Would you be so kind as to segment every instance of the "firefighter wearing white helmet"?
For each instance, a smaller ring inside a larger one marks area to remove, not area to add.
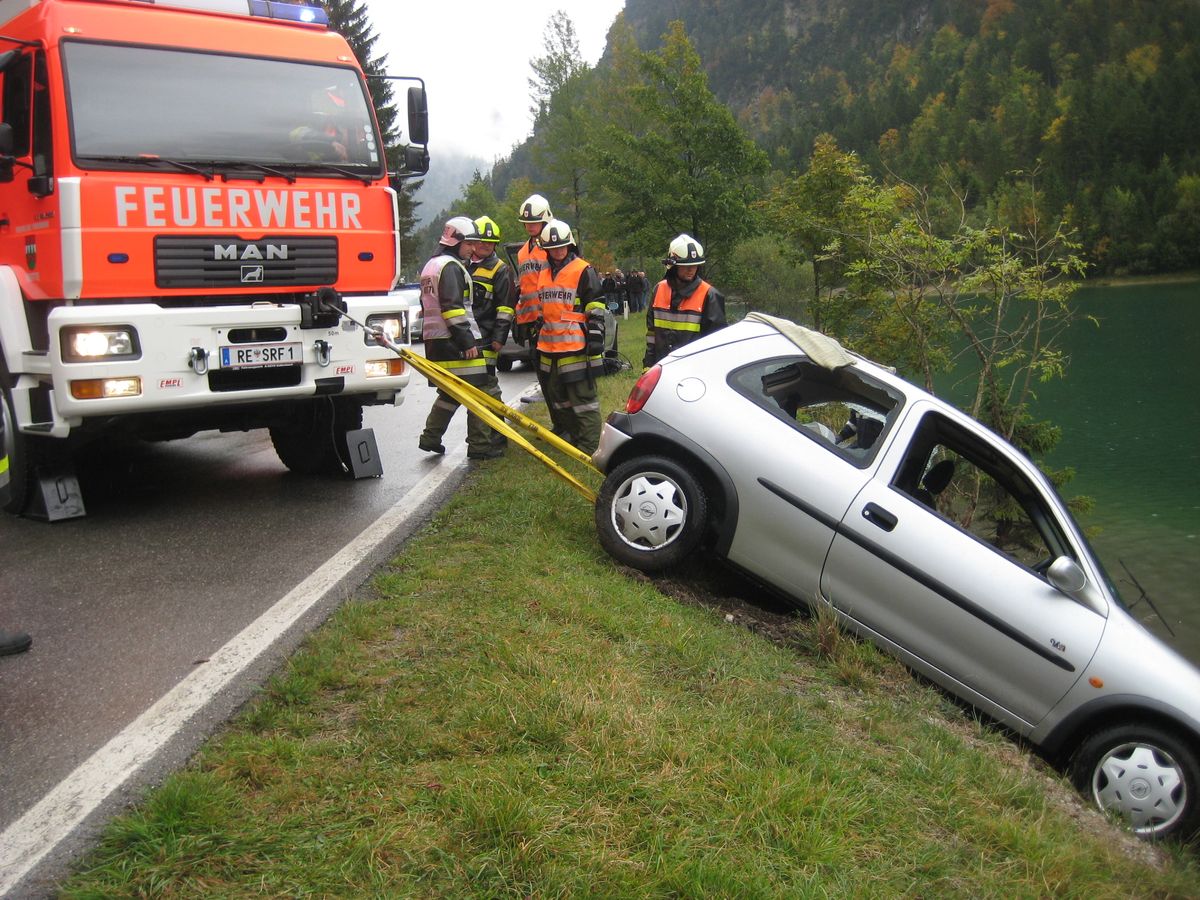
[[[663,263],[667,267],[666,276],[656,287],[652,302],[647,308],[647,346],[643,364],[648,367],[655,364],[673,350],[703,335],[724,327],[726,323],[723,295],[700,276],[706,261],[703,247],[698,240],[685,233],[672,240]]]
[[[548,201],[541,194],[532,194],[524,200],[518,209],[517,217],[524,227],[528,237],[517,252],[517,275],[519,288],[514,317],[513,337],[520,345],[528,344],[532,352],[536,346],[536,335],[541,322],[541,310],[538,302],[537,289],[540,274],[547,264],[546,252],[537,241],[544,225],[553,218]]]
[[[595,379],[603,370],[604,327],[606,309],[599,276],[591,265],[577,254],[576,242],[569,225],[561,220],[552,219],[543,226],[539,240],[547,255],[547,266],[540,274],[538,289],[543,321],[537,338],[538,376],[556,434],[587,453],[594,451],[599,442],[601,419]]]
[[[423,335],[426,359],[480,387],[487,376],[487,363],[478,346],[481,334],[473,313],[472,280],[466,265],[471,253],[472,241],[477,235],[474,222],[469,217],[459,216],[448,220],[439,239],[439,251],[425,264],[420,276],[423,313]],[[460,403],[439,389],[417,444],[421,450],[440,454],[446,452],[441,440]],[[468,418],[467,434],[468,454],[487,455],[491,449],[491,429],[472,414]]]

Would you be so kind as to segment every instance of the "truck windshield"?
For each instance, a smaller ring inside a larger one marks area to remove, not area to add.
[[[324,163],[328,170],[383,173],[383,154],[362,84],[354,68],[135,46],[71,41],[62,44],[74,157],[82,166],[119,163],[119,158],[166,158],[180,163],[239,162],[283,168],[305,168]]]

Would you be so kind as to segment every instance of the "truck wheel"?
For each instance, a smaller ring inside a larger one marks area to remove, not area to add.
[[[24,511],[30,496],[34,466],[34,456],[31,438],[18,432],[11,391],[5,386],[0,404],[0,428],[2,432],[0,447],[3,456],[0,460],[0,505],[7,513],[18,514]]]
[[[362,405],[356,401],[345,398],[318,398],[299,405],[287,423],[271,426],[269,430],[273,445],[281,462],[293,473],[306,476],[325,475],[342,475],[347,471],[342,459],[347,455],[346,436],[348,432],[362,427]]]
[[[508,372],[512,370],[514,361],[511,357],[498,356],[496,363],[496,368],[501,372]]]

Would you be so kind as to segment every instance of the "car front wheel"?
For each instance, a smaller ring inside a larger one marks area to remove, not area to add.
[[[1134,723],[1100,730],[1083,742],[1075,756],[1072,771],[1074,783],[1103,810],[1120,815],[1137,835],[1151,839],[1170,837],[1190,838],[1200,830],[1200,810],[1197,803],[1200,792],[1200,764],[1191,748],[1172,733],[1152,725]]]
[[[606,477],[598,496],[595,513],[599,539],[606,551],[621,563],[646,572],[659,571],[679,564],[700,544],[707,516],[707,499],[701,486],[687,470],[677,463],[664,457],[651,456],[632,459],[618,466]]]

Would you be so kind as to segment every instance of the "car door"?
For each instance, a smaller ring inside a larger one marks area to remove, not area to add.
[[[820,569],[835,531],[847,507],[868,478],[890,416],[902,399],[852,366],[827,371],[799,355],[754,362],[730,374],[729,386],[751,403],[741,408],[728,434],[741,451],[724,453],[724,460],[736,484],[739,503],[737,529],[727,555],[731,561],[796,598],[809,603],[819,598]],[[862,417],[862,428],[848,429],[850,419]]]
[[[943,685],[1017,726],[1037,723],[1077,681],[1098,645],[1106,619],[1055,589],[1043,575],[1052,558],[1065,555],[1078,559],[1062,505],[1013,448],[971,421],[932,407],[911,412],[888,457],[847,510],[824,566],[821,585],[824,595],[841,614],[895,646],[908,662]]]

